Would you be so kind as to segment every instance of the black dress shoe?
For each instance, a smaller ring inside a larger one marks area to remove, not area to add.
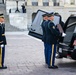
[[[7,66],[3,66],[1,67],[0,68],[1,69],[7,69]]]
[[[57,69],[59,67],[57,66],[53,65],[55,66],[48,66],[49,69]]]

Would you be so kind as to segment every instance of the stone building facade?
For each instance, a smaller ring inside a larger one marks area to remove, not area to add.
[[[61,15],[64,22],[66,21],[68,17],[72,14],[76,14],[76,0],[25,0],[26,7],[27,11],[28,15],[27,13],[29,21],[28,25],[29,27],[32,21],[32,16],[31,15],[36,12],[36,11],[40,9],[48,12],[52,11],[57,12]],[[31,19],[30,20],[30,18],[31,18]]]
[[[68,17],[72,14],[76,14],[76,0],[4,0],[6,1],[4,2],[6,5],[6,10],[9,15],[9,9],[15,9],[17,5],[16,6],[16,1],[18,1],[19,4],[18,5],[19,9],[21,9],[21,5],[24,3],[25,4],[26,12],[28,23],[27,22],[28,26],[27,24],[28,28],[31,24],[32,22],[32,14],[37,12],[38,9],[39,11],[39,9],[44,11],[51,12],[52,11],[57,12],[61,15],[64,22],[66,21]]]
[[[67,6],[67,7],[71,6],[75,6],[76,4],[76,0],[0,0],[0,2],[13,1],[24,1],[28,7],[29,5],[33,6],[31,5],[36,6]]]

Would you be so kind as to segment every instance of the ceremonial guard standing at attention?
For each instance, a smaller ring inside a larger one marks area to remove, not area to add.
[[[55,63],[55,59],[56,49],[57,40],[59,37],[60,35],[61,37],[61,34],[57,28],[56,27],[54,23],[53,22],[54,18],[54,14],[53,13],[49,13],[51,14],[48,14],[48,20],[49,18],[48,23],[49,24],[45,25],[46,38],[46,42],[48,51],[48,57],[47,55],[48,59],[48,68],[53,69],[59,68],[53,63]]]
[[[0,14],[0,69],[7,69],[6,65],[5,67],[4,64],[5,52],[6,39],[5,34],[5,29],[4,16],[3,14]]]
[[[43,33],[42,38],[42,40],[44,44],[44,50],[45,60],[45,64],[48,64],[48,56],[47,58],[48,54],[47,45],[46,41],[46,37],[45,26],[46,25],[48,24],[48,13],[42,15],[43,19],[43,21],[41,25]]]

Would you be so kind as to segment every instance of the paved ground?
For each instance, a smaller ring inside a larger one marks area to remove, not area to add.
[[[5,70],[0,70],[0,75],[76,75],[76,61],[68,59],[56,59],[56,63],[59,67],[59,68],[55,70],[50,69],[49,70],[45,64],[44,60],[44,56],[43,45],[42,41],[39,40],[32,37],[28,35],[27,36],[27,32],[19,32],[21,33],[17,32],[19,33],[15,32],[17,33],[13,32],[15,33],[6,33],[7,39],[8,46],[7,44],[6,49],[6,53],[5,64],[6,64],[8,68]]]

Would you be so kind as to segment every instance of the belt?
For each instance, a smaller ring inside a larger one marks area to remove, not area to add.
[[[2,34],[2,36],[5,36],[5,34]]]

